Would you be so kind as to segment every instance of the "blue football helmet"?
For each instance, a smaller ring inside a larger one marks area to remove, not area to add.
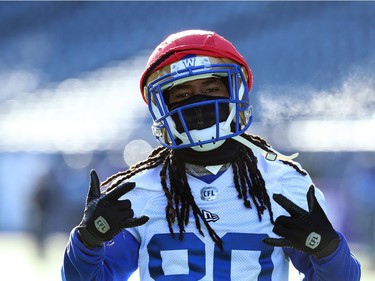
[[[148,78],[145,94],[153,121],[152,130],[154,135],[163,146],[174,149],[189,147],[197,151],[208,151],[216,148],[223,144],[225,140],[244,133],[250,125],[252,120],[252,109],[250,101],[246,69],[231,59],[194,55],[188,55],[180,60],[164,66],[151,74]],[[195,80],[209,78],[221,79],[227,87],[229,97],[205,97],[199,94],[199,98],[192,98],[178,106],[169,106],[169,91],[174,87]]]
[[[152,130],[154,135],[163,146],[173,149],[186,148],[191,148],[197,151],[208,151],[216,148],[223,144],[225,140],[239,135],[245,132],[252,122],[252,110],[249,93],[252,83],[252,74],[249,67],[244,59],[230,42],[214,32],[201,30],[188,30],[173,34],[156,47],[149,59],[144,73],[140,82],[141,90],[144,99],[147,103],[153,120]],[[200,79],[214,79],[222,79],[228,91],[228,97],[214,97],[206,95],[189,99],[177,106],[169,104],[169,94],[172,87]]]

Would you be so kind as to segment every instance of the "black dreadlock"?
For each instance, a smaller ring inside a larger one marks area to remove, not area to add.
[[[201,235],[204,236],[201,226],[202,221],[205,226],[212,240],[222,249],[222,242],[220,238],[208,223],[196,203],[192,194],[187,178],[185,168],[185,162],[176,156],[175,151],[164,147],[156,147],[146,159],[132,166],[127,170],[118,173],[110,177],[103,182],[102,186],[109,184],[108,191],[116,187],[139,172],[162,165],[160,173],[161,184],[167,199],[167,204],[165,208],[168,227],[171,234],[174,237],[173,225],[176,221],[179,229],[179,239],[183,239],[183,234],[188,223],[189,219],[190,210],[192,210],[195,221],[196,227]],[[238,194],[238,198],[243,200],[243,203],[246,208],[252,208],[252,204],[256,207],[259,220],[261,220],[264,212],[267,209],[269,213],[271,222],[274,223],[273,214],[269,197],[267,193],[264,180],[257,166],[258,161],[251,149],[245,146],[241,146],[239,156],[231,162],[233,173],[234,184]],[[258,136],[243,134],[242,136],[254,144],[260,147],[264,150],[269,151],[271,147],[265,140]],[[282,161],[284,164],[289,165],[302,175],[307,175],[307,173],[292,162],[286,161]],[[167,181],[167,173],[169,177],[169,185]]]

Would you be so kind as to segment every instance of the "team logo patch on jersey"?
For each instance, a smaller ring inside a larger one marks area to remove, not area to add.
[[[203,215],[207,222],[215,222],[220,219],[218,215],[205,210],[202,210]]]
[[[201,189],[201,199],[207,201],[215,200],[217,195],[218,191],[216,187],[212,187],[208,186]]]

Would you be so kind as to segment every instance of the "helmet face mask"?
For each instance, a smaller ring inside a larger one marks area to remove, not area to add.
[[[248,85],[248,75],[245,69],[230,59],[205,56],[190,56],[165,66],[152,73],[147,80],[144,92],[153,121],[152,130],[154,135],[162,145],[172,149],[191,148],[197,151],[207,151],[217,148],[227,139],[245,132],[252,122],[252,108],[250,104]],[[168,91],[175,86],[195,80],[210,78],[225,79],[229,97],[216,97],[201,95],[199,99],[190,99],[178,106],[171,109],[168,107],[169,103]],[[204,124],[199,126],[193,123],[200,123]]]

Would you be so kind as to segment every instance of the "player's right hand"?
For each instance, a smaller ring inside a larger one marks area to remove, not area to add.
[[[101,246],[104,241],[108,241],[118,234],[122,229],[142,225],[147,222],[149,218],[146,216],[142,216],[138,218],[134,218],[134,213],[132,209],[130,200],[117,200],[123,195],[132,190],[135,186],[135,182],[126,182],[121,184],[107,193],[100,194],[100,182],[95,170],[91,170],[90,175],[90,182],[89,191],[87,196],[83,219],[82,220],[78,227],[79,236],[84,244],[90,247]]]

